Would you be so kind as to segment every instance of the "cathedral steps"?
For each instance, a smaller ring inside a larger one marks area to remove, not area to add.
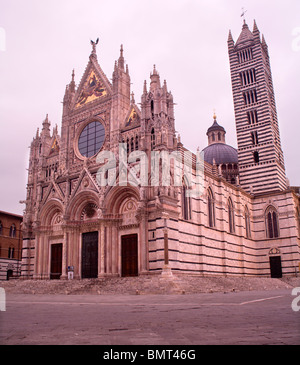
[[[98,279],[66,280],[13,280],[0,282],[0,286],[6,290],[6,293],[31,294],[55,294],[78,295],[85,294],[106,295],[121,294],[134,295],[157,294],[188,294],[218,292],[246,291],[257,290],[292,289],[293,287],[300,286],[300,282],[299,278],[294,277],[279,279],[259,277],[205,277],[186,275],[173,275],[169,276],[155,275],[143,275],[136,277],[109,277]]]

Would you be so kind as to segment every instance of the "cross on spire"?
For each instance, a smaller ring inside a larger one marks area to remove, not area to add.
[[[248,11],[243,8],[245,7],[242,7],[242,9],[241,18],[242,16],[245,24],[245,13]]]

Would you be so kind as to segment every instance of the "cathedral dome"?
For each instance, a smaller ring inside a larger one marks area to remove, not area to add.
[[[236,149],[224,143],[213,143],[203,149],[204,155],[204,161],[209,162],[207,163],[213,164],[214,159],[217,165],[224,164],[237,164],[238,162],[238,154]]]

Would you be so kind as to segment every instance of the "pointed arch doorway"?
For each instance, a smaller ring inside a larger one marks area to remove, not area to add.
[[[121,273],[122,277],[134,276],[138,276],[138,235],[136,234],[132,234],[128,235],[125,235],[121,236],[121,259],[122,257],[121,264]]]

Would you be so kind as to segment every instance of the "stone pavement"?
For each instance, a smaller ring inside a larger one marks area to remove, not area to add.
[[[7,294],[7,305],[6,312],[0,312],[1,327],[0,344],[62,344],[133,345],[188,345],[223,344],[300,344],[300,312],[293,311],[291,307],[292,300],[291,289],[276,289],[278,290],[228,292],[176,295],[95,295],[87,294],[83,295],[17,294]]]

